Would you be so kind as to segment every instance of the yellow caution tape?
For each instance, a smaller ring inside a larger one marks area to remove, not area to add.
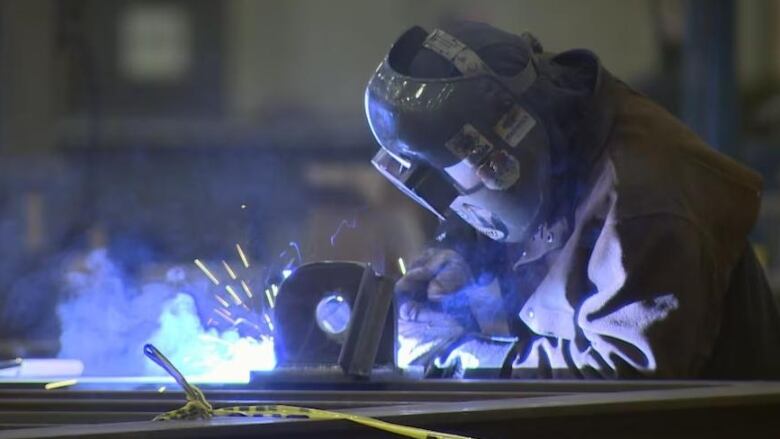
[[[284,405],[257,405],[239,406],[214,409],[199,388],[187,382],[185,378],[165,356],[151,344],[144,345],[144,353],[173,377],[186,393],[187,403],[181,408],[161,414],[154,418],[155,421],[201,419],[207,419],[217,416],[268,417],[294,419],[329,420],[346,420],[406,437],[418,439],[474,439],[464,436],[439,432],[391,423],[368,417],[339,412]]]

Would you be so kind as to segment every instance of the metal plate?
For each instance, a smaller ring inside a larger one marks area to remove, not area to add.
[[[297,383],[293,389],[276,382],[277,389],[224,389],[204,385],[205,394],[216,407],[235,404],[278,403],[341,410],[404,424],[460,433],[480,438],[511,437],[727,437],[739,431],[770,438],[780,427],[780,383],[683,382],[673,381],[618,381],[596,382],[562,381],[428,381],[424,382],[374,383],[356,391],[360,383],[335,383],[326,388]],[[0,392],[0,426],[7,430],[0,433],[0,438],[126,437],[140,435],[151,438],[210,437],[274,437],[290,435],[297,438],[316,437],[394,437],[346,422],[254,419],[219,419],[204,421],[156,423],[145,421],[161,411],[180,407],[183,396],[180,392],[132,391],[118,392],[82,389],[41,390],[4,388]]]

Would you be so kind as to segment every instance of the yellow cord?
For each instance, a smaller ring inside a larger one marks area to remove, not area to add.
[[[144,346],[145,354],[174,378],[186,394],[187,402],[182,408],[164,413],[155,417],[154,421],[198,419],[208,419],[215,416],[270,417],[296,419],[329,420],[346,420],[406,437],[417,439],[474,439],[464,436],[438,432],[386,422],[372,418],[345,413],[300,407],[281,405],[259,405],[239,406],[214,409],[199,388],[187,382],[185,378],[165,356],[150,343]]]

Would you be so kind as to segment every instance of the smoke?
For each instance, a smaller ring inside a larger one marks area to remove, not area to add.
[[[160,326],[148,341],[153,344],[162,352],[186,375],[201,381],[248,381],[250,370],[272,370],[276,364],[272,339],[268,338],[255,339],[250,337],[241,337],[237,329],[229,329],[220,333],[214,328],[204,329],[197,314],[193,296],[181,293],[165,303],[159,319]],[[160,374],[159,367],[148,361],[146,371],[150,375]]]
[[[57,313],[62,325],[59,358],[77,358],[85,364],[85,374],[93,376],[165,375],[162,370],[143,355],[143,344],[152,343],[172,361],[182,373],[195,380],[235,381],[248,379],[250,370],[268,370],[275,366],[272,339],[242,337],[236,328],[219,331],[215,328],[205,329],[198,312],[197,301],[208,296],[208,282],[201,279],[189,281],[182,269],[172,269],[160,280],[139,284],[126,278],[123,272],[109,258],[105,249],[91,251],[78,265],[70,268],[65,275],[65,286],[67,297],[58,307]]]

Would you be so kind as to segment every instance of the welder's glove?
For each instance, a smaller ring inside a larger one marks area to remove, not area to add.
[[[436,357],[442,350],[450,346],[464,334],[465,330],[457,319],[445,312],[438,310],[419,302],[407,301],[400,304],[398,311],[398,343],[397,358],[398,366],[404,368],[410,365],[426,365]]]
[[[421,301],[425,299],[436,302],[441,301],[446,295],[458,292],[472,282],[471,270],[466,261],[461,255],[451,249],[430,248],[425,251],[416,259],[412,263],[407,273],[396,283],[395,290],[397,294],[402,295],[417,301]]]

